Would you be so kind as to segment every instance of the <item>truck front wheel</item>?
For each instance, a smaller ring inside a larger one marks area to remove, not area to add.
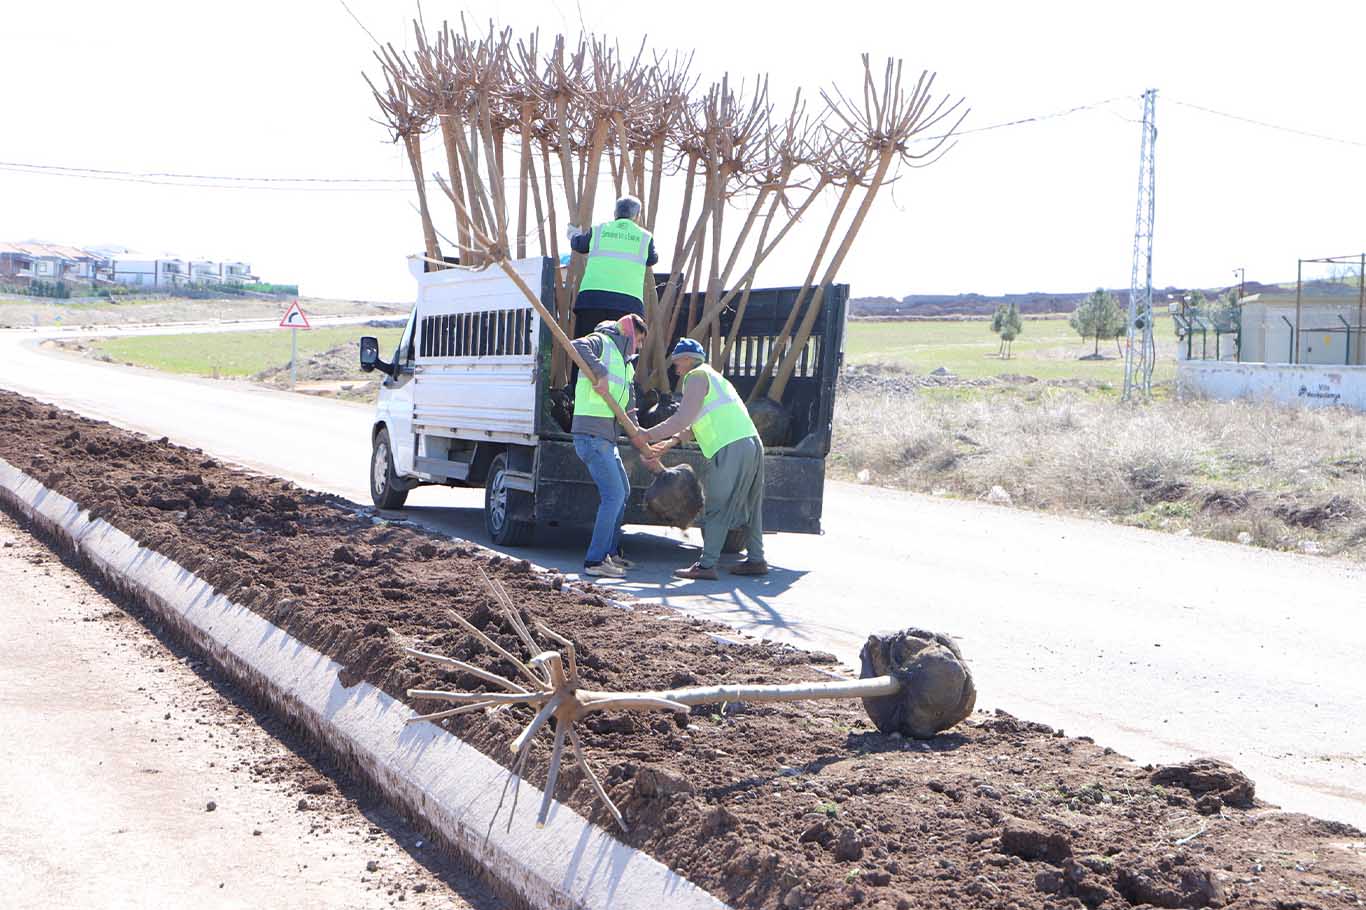
[[[397,488],[397,479],[393,464],[391,444],[387,428],[382,428],[375,436],[373,443],[370,478],[370,489],[374,505],[379,509],[392,510],[403,508],[409,491]]]
[[[499,546],[520,546],[530,543],[534,527],[533,523],[514,517],[520,514],[526,514],[525,503],[526,492],[508,488],[509,461],[506,453],[500,453],[491,461],[485,487],[485,517],[486,529],[493,542]]]

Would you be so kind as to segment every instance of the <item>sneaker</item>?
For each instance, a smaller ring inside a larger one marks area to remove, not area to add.
[[[688,567],[678,569],[673,572],[674,577],[697,580],[719,580],[719,575],[715,567],[703,567],[698,562]]]
[[[768,564],[762,560],[755,560],[747,559],[729,568],[729,572],[734,575],[745,576],[760,576],[768,574],[769,570]]]
[[[606,559],[622,569],[632,569],[636,565],[635,561],[626,558],[622,553],[618,553],[609,555]]]
[[[585,564],[583,573],[590,576],[620,578],[625,577],[625,570],[612,562],[608,559],[596,564]]]

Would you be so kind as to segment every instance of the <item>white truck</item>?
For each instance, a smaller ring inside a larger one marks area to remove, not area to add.
[[[528,543],[536,525],[592,526],[599,497],[551,403],[551,335],[515,284],[500,270],[428,269],[422,257],[409,257],[409,268],[417,283],[416,302],[391,361],[380,359],[377,338],[361,338],[360,368],[384,372],[372,427],[371,495],[378,509],[401,509],[412,488],[432,484],[485,488],[485,528],[496,545],[511,546]],[[765,530],[819,533],[825,457],[829,449],[835,382],[841,359],[847,285],[827,290],[822,317],[783,400],[795,413],[794,445],[768,448],[766,458]],[[754,290],[743,325],[745,331],[722,370],[743,395],[752,388],[770,345],[795,301],[796,288]],[[625,521],[632,524],[657,524],[643,507],[642,496],[652,477],[624,437],[619,447],[633,484]],[[554,310],[553,262],[537,256],[512,263],[521,278]],[[668,460],[701,463],[700,451],[690,446],[675,448]]]

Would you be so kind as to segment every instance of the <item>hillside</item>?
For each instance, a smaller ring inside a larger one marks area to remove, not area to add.
[[[1069,292],[1041,292],[1037,291],[990,296],[975,293],[953,294],[912,294],[899,299],[888,297],[856,297],[850,301],[850,315],[858,317],[929,317],[952,316],[990,316],[999,304],[1017,304],[1022,314],[1070,313],[1092,290]],[[1191,290],[1171,286],[1154,292],[1154,306],[1165,308],[1167,300],[1178,299]],[[1275,291],[1278,286],[1249,281],[1245,286],[1245,294]],[[1109,291],[1127,306],[1128,287]],[[1228,288],[1201,289],[1207,297],[1225,294]]]

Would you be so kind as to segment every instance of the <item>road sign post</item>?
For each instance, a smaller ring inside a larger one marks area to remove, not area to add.
[[[291,333],[290,382],[290,389],[295,390],[297,378],[297,333],[299,328],[309,329],[310,325],[305,314],[299,306],[298,301],[294,299],[279,324],[283,328],[289,328]]]

